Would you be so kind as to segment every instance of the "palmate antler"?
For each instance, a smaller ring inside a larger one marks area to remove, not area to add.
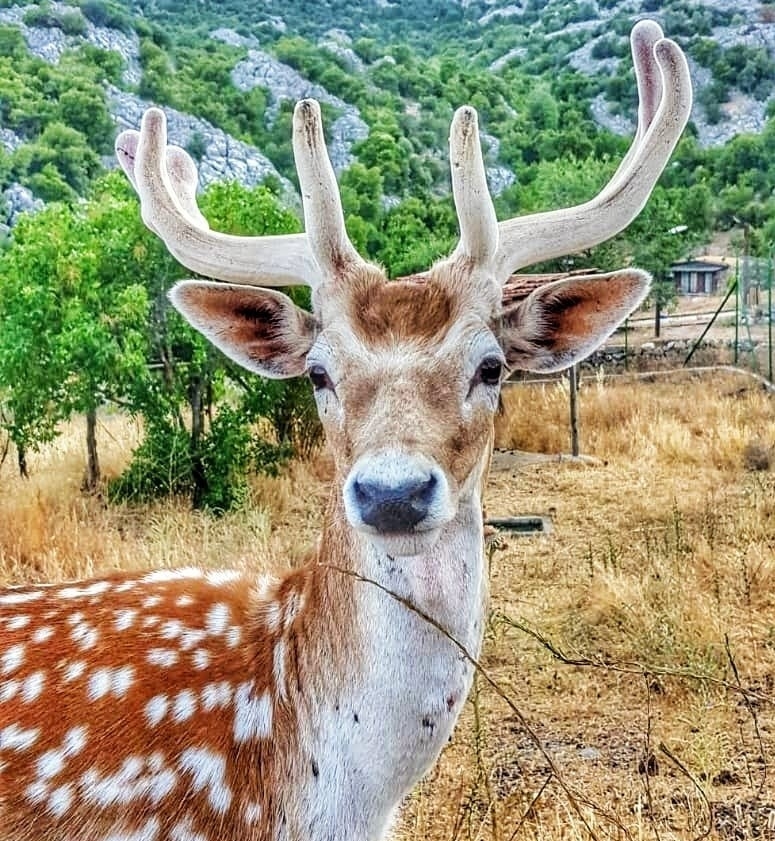
[[[637,132],[632,145],[610,182],[594,199],[577,206],[497,222],[486,182],[474,108],[464,107],[455,112],[450,139],[452,186],[462,236],[451,258],[466,257],[491,272],[500,285],[518,268],[593,246],[608,239],[624,229],[642,209],[676,145],[688,119],[691,107],[691,84],[684,54],[674,42],[664,38],[659,25],[645,19],[634,26],[631,42],[640,100]],[[309,285],[313,287],[353,266],[364,263],[347,237],[339,192],[325,147],[319,105],[310,100],[298,103],[293,119],[293,144],[304,208],[306,234],[254,237],[235,236],[212,231],[196,205],[197,168],[181,148],[166,145],[165,115],[158,109],[147,110],[140,131],[124,131],[115,142],[118,159],[139,194],[143,219],[163,240],[173,255],[190,270],[216,279],[263,286]]]

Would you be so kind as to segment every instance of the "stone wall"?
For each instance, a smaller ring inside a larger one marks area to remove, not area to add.
[[[631,370],[642,371],[677,368],[683,365],[696,340],[685,339],[647,342],[637,346],[629,346],[626,350],[623,344],[607,344],[583,361],[581,367],[588,370],[603,368],[607,371]],[[732,361],[734,354],[734,339],[705,339],[692,354],[691,365],[727,364]],[[745,357],[762,350],[760,343],[741,339],[738,343],[738,355]]]

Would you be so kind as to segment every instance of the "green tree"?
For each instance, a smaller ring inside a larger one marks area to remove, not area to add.
[[[125,401],[147,375],[147,292],[138,279],[138,252],[130,250],[138,228],[128,198],[114,198],[105,192],[87,204],[74,208],[53,204],[37,215],[24,217],[15,228],[10,245],[0,256],[0,269],[3,278],[0,302],[0,384],[8,433],[22,452],[53,439],[58,423],[77,413],[86,416],[88,464],[85,485],[94,490],[100,478],[95,436],[97,409],[106,401]]]

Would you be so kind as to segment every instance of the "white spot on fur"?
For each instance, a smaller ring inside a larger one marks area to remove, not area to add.
[[[284,627],[289,628],[304,608],[305,602],[305,597],[303,593],[299,591],[294,591],[289,596],[286,603],[284,617]]]
[[[251,826],[258,824],[260,822],[262,814],[262,808],[260,804],[256,802],[250,802],[244,807],[243,815],[245,823]]]
[[[240,627],[236,626],[232,626],[227,633],[227,643],[228,647],[233,648],[237,647],[241,640],[241,631]]]
[[[124,830],[117,832],[113,832],[104,838],[104,841],[157,841],[160,829],[160,820],[154,817],[149,819],[142,827],[136,830]]]
[[[174,719],[177,723],[181,723],[192,717],[196,713],[197,701],[196,696],[192,690],[185,689],[179,692],[174,700],[172,715]]]
[[[6,702],[12,699],[16,695],[19,690],[20,684],[19,680],[10,680],[0,683],[0,702]]]
[[[271,699],[266,691],[257,697],[252,697],[253,683],[247,682],[239,685],[236,690],[234,698],[235,709],[233,729],[235,741],[239,743],[259,738],[265,738],[270,735],[272,726],[272,712]]]
[[[64,680],[69,683],[74,681],[81,677],[85,673],[87,666],[86,662],[81,661],[76,661],[66,666]]]
[[[207,582],[215,586],[219,586],[239,580],[241,577],[241,573],[235,570],[210,570],[205,573],[205,578]]]
[[[74,627],[70,635],[74,642],[78,643],[79,647],[83,650],[87,650],[93,648],[97,643],[99,636],[95,628],[85,622],[81,622]]]
[[[65,753],[68,757],[81,753],[87,744],[87,728],[83,726],[79,726],[70,729],[65,735],[63,743]]]
[[[179,767],[192,775],[192,788],[197,792],[208,789],[208,801],[212,809],[219,814],[225,813],[229,806],[232,798],[232,793],[226,783],[226,760],[224,756],[203,748],[189,748],[181,753],[178,763]]]
[[[25,678],[22,684],[21,691],[22,698],[25,703],[30,703],[35,700],[41,695],[45,681],[45,673],[41,671],[36,671]]]
[[[232,688],[230,684],[224,681],[207,684],[202,691],[202,706],[205,711],[210,712],[217,708],[224,709],[231,703],[232,693]]]
[[[44,626],[37,629],[32,636],[32,642],[36,644],[41,644],[45,642],[53,636],[55,632],[51,626]]]
[[[119,769],[114,774],[101,775],[95,768],[82,775],[80,780],[83,799],[96,805],[104,807],[125,805],[142,798],[148,798],[155,804],[160,803],[177,785],[177,773],[165,765],[163,756],[155,754],[147,760],[138,756],[130,756],[125,759]]]
[[[25,658],[25,646],[22,644],[16,644],[9,648],[0,655],[0,673],[5,674],[9,674],[19,669],[23,663]]]
[[[130,665],[117,668],[103,667],[96,670],[90,677],[87,690],[90,700],[94,701],[104,697],[108,694],[112,694],[119,698],[124,697],[134,681],[134,669]]]
[[[207,614],[205,622],[205,628],[208,633],[212,635],[219,635],[224,634],[229,624],[230,614],[230,609],[228,605],[224,603],[216,603],[210,609]]]
[[[61,773],[65,766],[65,754],[63,749],[53,749],[45,752],[39,757],[36,764],[37,776],[39,780],[48,780],[56,776]]]
[[[157,726],[165,717],[169,708],[169,698],[165,695],[157,695],[149,700],[145,707],[145,717],[151,727]]]
[[[72,804],[74,794],[72,784],[65,784],[53,790],[48,797],[47,809],[54,817],[61,818],[68,812]]]
[[[153,648],[148,651],[146,658],[149,663],[165,668],[169,668],[173,666],[178,662],[179,656],[177,651],[171,649],[161,648]]]
[[[48,797],[50,789],[50,784],[37,780],[26,787],[25,791],[25,795],[28,800],[35,804],[40,804]]]
[[[205,630],[196,630],[189,628],[185,628],[182,633],[178,643],[181,650],[187,651],[198,645],[206,638],[207,634]]]
[[[35,591],[19,592],[9,591],[0,596],[0,604],[5,605],[15,605],[22,604],[40,599],[43,595],[43,590],[33,590]]]
[[[281,640],[276,643],[273,653],[273,677],[278,690],[279,696],[284,699],[286,695],[285,678],[285,670],[286,648],[284,640]]]
[[[162,603],[162,598],[157,595],[153,595],[145,598],[142,603],[142,607],[147,610],[157,606]]]
[[[192,662],[196,670],[205,670],[209,666],[210,660],[210,655],[208,651],[200,648],[195,651],[192,655]]]
[[[83,586],[70,586],[60,589],[57,594],[60,598],[69,599],[87,597],[101,594],[107,591],[112,587],[109,581],[97,581]]]
[[[182,595],[177,598],[175,602],[177,606],[182,607],[187,607],[192,605],[195,601],[193,597],[189,595]]]
[[[183,820],[177,822],[172,828],[170,835],[170,841],[209,841],[209,837],[197,832],[193,828],[193,823],[190,817],[186,816]]]
[[[122,609],[115,612],[115,617],[114,626],[115,630],[120,632],[129,629],[133,624],[137,616],[137,610],[133,609]]]
[[[146,574],[142,579],[142,583],[160,583],[176,581],[184,579],[192,579],[201,578],[203,574],[200,569],[191,567],[192,568],[166,569],[161,569],[152,571]]]
[[[277,602],[274,601],[266,603],[263,607],[263,612],[268,631],[272,634],[277,633],[280,627],[282,616],[282,606]]]
[[[29,615],[18,615],[7,620],[6,625],[6,629],[9,631],[19,630],[29,624],[31,620]]]
[[[182,634],[184,627],[182,623],[178,620],[175,619],[169,620],[163,624],[159,632],[161,637],[167,640],[172,640],[177,638]]]
[[[40,728],[23,729],[15,723],[0,730],[0,748],[20,752],[28,750],[37,742],[40,734]]]

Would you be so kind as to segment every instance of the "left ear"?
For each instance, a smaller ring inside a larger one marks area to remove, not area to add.
[[[306,357],[315,339],[318,325],[312,314],[296,306],[288,296],[276,291],[259,287],[203,281],[180,281],[170,292],[169,297],[176,309],[199,331],[229,357],[247,369],[269,378],[286,378],[303,374],[306,368]]]
[[[651,279],[647,273],[636,269],[629,269],[609,274],[572,277],[547,284],[536,289],[525,299],[503,310],[500,340],[509,368],[540,372],[557,371],[576,363],[598,348],[646,297]]]

